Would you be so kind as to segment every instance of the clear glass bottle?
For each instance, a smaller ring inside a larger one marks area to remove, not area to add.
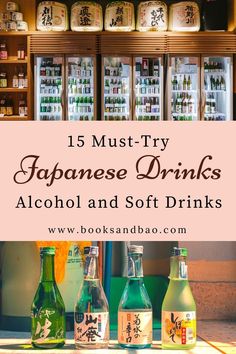
[[[101,283],[98,274],[98,254],[99,250],[98,247],[93,246],[84,248],[85,259],[84,276],[84,280],[79,291],[75,307],[75,328],[74,326],[75,345],[77,349],[98,349],[107,348],[109,343],[109,314],[108,303]]]
[[[125,348],[132,348],[136,349],[149,348],[152,343],[152,305],[144,284],[143,277],[142,257],[143,251],[143,246],[132,245],[128,247],[128,280],[121,298],[118,311],[118,343]]]
[[[66,328],[65,311],[65,306],[54,277],[54,263],[55,247],[44,247],[40,249],[41,263],[41,273],[40,282],[34,298],[31,310],[32,326],[31,330],[32,336],[32,345],[37,348],[46,349],[50,349],[59,348],[63,346],[65,342],[65,332]]]
[[[196,344],[196,306],[188,280],[186,260],[187,254],[187,248],[174,248],[172,256],[170,260],[170,282],[162,306],[162,345],[163,349],[178,349],[180,350],[193,348]]]

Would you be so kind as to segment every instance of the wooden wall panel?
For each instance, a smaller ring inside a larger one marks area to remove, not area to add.
[[[127,33],[111,33],[103,32],[100,37],[100,50],[101,54],[137,54],[165,54],[167,47],[166,48],[167,38],[165,33],[141,33],[137,32]]]
[[[169,32],[167,38],[167,53],[194,53],[198,54],[207,53],[221,53],[232,54],[236,53],[236,38],[235,34],[227,32],[218,33],[214,32],[185,33],[175,33]]]
[[[64,32],[56,33],[47,32],[47,33],[38,32],[31,35],[31,53],[36,54],[46,53],[67,54],[97,54],[99,46],[98,42],[98,38],[96,34],[82,33],[68,33]]]

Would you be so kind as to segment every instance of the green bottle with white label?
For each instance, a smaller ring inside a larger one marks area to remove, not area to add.
[[[31,309],[32,327],[31,326],[32,340],[32,345],[37,348],[44,349],[50,349],[59,348],[63,346],[65,342],[66,321],[65,314],[65,306],[54,277],[54,265],[55,247],[44,247],[40,249],[41,263],[41,273],[40,282],[33,301]]]
[[[188,350],[193,348],[196,344],[196,306],[188,280],[186,259],[187,255],[187,248],[174,248],[170,261],[170,282],[162,306],[162,349],[177,349],[182,350],[184,349]]]

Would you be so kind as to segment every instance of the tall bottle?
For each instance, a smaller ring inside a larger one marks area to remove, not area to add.
[[[188,280],[186,260],[187,254],[187,248],[174,248],[172,256],[170,260],[170,282],[162,306],[162,345],[163,349],[192,349],[196,344],[196,307],[195,303]]]
[[[118,342],[122,347],[127,348],[141,349],[150,347],[152,343],[152,305],[144,284],[143,277],[142,257],[143,251],[143,246],[132,245],[128,247],[128,279],[120,301],[118,312]]]
[[[80,349],[84,348],[89,349],[100,349],[108,347],[109,339],[109,314],[108,303],[101,283],[98,274],[98,247],[92,246],[84,248],[84,253],[86,257],[85,261],[84,280],[79,291],[77,300],[75,306],[75,324],[74,328],[75,344],[76,348]]]
[[[55,247],[44,247],[40,249],[41,263],[41,273],[39,285],[34,298],[31,309],[32,326],[31,330],[32,334],[32,345],[37,348],[46,349],[50,349],[59,348],[63,346],[65,342],[65,332],[66,328],[65,313],[65,306],[54,277],[54,263]]]

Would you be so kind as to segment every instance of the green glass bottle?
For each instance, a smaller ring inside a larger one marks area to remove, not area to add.
[[[100,280],[98,274],[98,254],[99,250],[98,247],[93,246],[84,248],[84,253],[86,257],[84,271],[84,280],[78,293],[78,297],[75,305],[74,328],[75,345],[77,349],[102,349],[108,347],[109,339],[109,314],[108,303]]]
[[[142,258],[143,250],[143,246],[132,245],[128,247],[128,279],[120,301],[118,312],[118,342],[122,347],[126,348],[141,349],[150,347],[152,343],[152,305],[144,284],[143,277]]]
[[[188,280],[186,260],[187,254],[187,248],[174,248],[170,263],[170,282],[162,306],[162,345],[163,349],[177,349],[181,350],[186,349],[192,349],[196,344],[196,306]]]
[[[65,306],[62,298],[55,281],[54,274],[54,263],[55,247],[44,247],[40,249],[41,263],[41,275],[39,285],[34,298],[31,309],[32,326],[31,330],[32,338],[32,345],[37,348],[46,349],[50,349],[59,348],[63,346],[65,342],[65,332],[66,328],[65,313]]]

